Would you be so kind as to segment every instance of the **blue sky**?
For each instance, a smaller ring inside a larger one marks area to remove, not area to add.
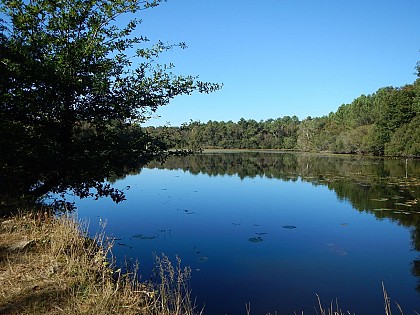
[[[147,125],[178,125],[191,119],[206,122],[210,120],[237,121],[241,118],[260,120],[296,115],[301,119],[326,115],[344,103],[349,103],[362,94],[371,94],[381,87],[390,86],[400,86],[411,83],[416,79],[414,68],[420,57],[420,0],[355,0],[351,1],[329,0],[284,0],[249,1],[245,0],[169,0],[156,8],[140,12],[143,22],[137,31],[153,41],[161,40],[170,43],[186,42],[188,50],[175,49],[162,55],[160,62],[173,62],[176,66],[174,73],[199,75],[200,80],[223,83],[223,89],[210,95],[196,93],[190,96],[179,96],[168,105],[157,110],[158,119],[151,119]]]

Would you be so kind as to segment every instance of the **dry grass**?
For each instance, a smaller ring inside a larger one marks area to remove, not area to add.
[[[329,306],[326,308],[322,306],[321,300],[319,296],[317,295],[318,300],[319,314],[322,315],[355,315],[349,311],[345,311],[345,312],[340,308],[337,299],[334,304],[332,301]],[[382,282],[383,293],[384,299],[384,314],[387,315],[392,315],[391,299],[388,295],[384,285]],[[403,312],[399,304],[395,302],[395,307],[398,311],[398,315],[399,314],[403,315]],[[316,313],[318,314],[318,310]]]
[[[356,314],[349,311],[344,311],[340,308],[337,298],[333,303],[333,301],[329,303],[327,307],[323,306],[320,297],[316,294],[318,302],[318,306],[314,310],[316,315],[354,315]],[[382,282],[383,293],[384,297],[384,309],[385,307],[384,314],[387,315],[392,315],[391,299],[388,295],[384,285]],[[246,302],[245,306],[247,315],[251,315],[251,304]],[[395,302],[395,309],[398,310],[398,314],[404,315],[404,314],[399,304]],[[294,315],[304,315],[303,311],[299,314],[294,311]],[[415,311],[413,312],[417,315],[420,315],[420,314]],[[272,315],[271,312],[265,315]],[[275,312],[274,315],[277,315],[277,312]]]
[[[165,315],[187,315],[202,314],[204,310],[197,310],[187,285],[191,271],[188,267],[182,268],[180,259],[176,258],[175,267],[166,256],[156,257],[157,275],[158,283],[142,283],[137,280],[137,265],[131,273],[122,274],[121,269],[115,269],[115,265],[109,263],[112,245],[112,241],[107,240],[103,232],[98,234],[93,240],[87,237],[87,225],[70,216],[55,217],[47,213],[38,212],[14,217],[0,222],[0,314],[64,314],[69,315],[82,314]],[[336,301],[324,307],[319,297],[316,314],[325,315],[352,315],[349,311],[343,312]],[[391,301],[383,286],[385,315],[392,315]],[[403,314],[399,305],[395,303],[396,314]],[[251,314],[251,305],[246,303],[246,314]]]
[[[190,293],[186,285],[189,277],[189,268],[181,269],[180,259],[174,267],[166,256],[157,257],[160,279],[159,283],[154,284],[137,282],[136,269],[130,274],[122,274],[120,269],[115,271],[108,258],[113,243],[106,240],[103,233],[98,234],[93,241],[86,237],[86,225],[76,221],[73,217],[56,218],[46,213],[38,213],[17,216],[2,222],[0,228],[0,314],[140,314],[175,314],[198,314],[190,298]]]

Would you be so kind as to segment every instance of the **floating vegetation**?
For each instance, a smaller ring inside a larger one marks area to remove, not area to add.
[[[402,199],[404,199],[404,197],[396,195],[397,196],[392,196],[391,198],[395,200]]]
[[[117,245],[127,247],[130,249],[134,248],[133,247],[125,244],[123,243],[116,243]]]
[[[263,241],[262,237],[258,236],[259,237],[252,237],[247,240],[250,242],[255,243],[259,243]]]
[[[398,203],[400,202],[394,204],[396,205],[403,206],[412,207],[412,204],[402,203]]]
[[[373,199],[369,199],[373,201],[384,202],[388,200],[388,198],[371,198]]]
[[[208,257],[206,256],[201,256],[203,257],[199,257],[197,260],[197,262],[202,263],[207,262],[208,261]]]
[[[135,234],[137,235],[133,235],[132,238],[134,238],[142,240],[152,240],[157,238],[159,236],[157,235],[149,235],[139,234]]]
[[[411,213],[410,212],[402,211],[395,211],[392,213],[399,214],[410,215]]]
[[[404,204],[409,205],[414,205],[418,204],[418,199],[415,199],[411,200],[406,201],[406,203]]]
[[[293,225],[284,225],[283,228],[286,229],[296,229],[297,227]]]

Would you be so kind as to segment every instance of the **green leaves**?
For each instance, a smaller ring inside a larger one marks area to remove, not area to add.
[[[122,167],[122,163],[137,165],[165,153],[165,147],[162,143],[139,131],[135,123],[143,122],[160,106],[167,105],[173,97],[195,91],[207,93],[220,89],[220,85],[197,81],[197,77],[176,75],[171,72],[173,65],[160,65],[156,62],[161,53],[177,48],[186,48],[185,43],[167,44],[161,41],[151,46],[147,37],[138,34],[137,26],[142,22],[134,14],[158,6],[163,0],[150,1],[128,0],[48,0],[16,1],[0,0],[0,9],[3,15],[0,25],[0,125],[1,136],[0,145],[0,191],[7,185],[16,187],[15,196],[32,196],[36,199],[48,192],[60,193],[71,189],[82,198],[91,194],[88,189],[95,187],[99,195],[109,195],[121,200],[119,194],[103,184],[105,178]],[[83,124],[89,131],[80,136],[79,129]],[[21,177],[24,184],[12,180]],[[124,22],[123,16],[129,17],[128,22]],[[132,135],[139,136],[138,140],[133,140]],[[70,174],[80,174],[79,178]]]

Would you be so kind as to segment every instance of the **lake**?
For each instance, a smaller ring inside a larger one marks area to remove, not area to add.
[[[89,230],[93,235],[98,229],[100,219],[107,221],[106,234],[117,239],[113,251],[118,262],[139,260],[143,281],[151,278],[155,254],[165,253],[174,263],[176,254],[181,258],[183,264],[192,268],[190,286],[199,306],[204,306],[204,314],[246,314],[245,303],[250,303],[252,314],[278,313],[289,314],[297,313],[314,314],[318,294],[325,306],[337,298],[341,309],[359,314],[384,314],[382,287],[383,281],[392,301],[398,302],[406,314],[420,312],[420,160],[388,159],[267,152],[232,153],[209,153],[184,157],[171,157],[164,163],[149,164],[134,174],[109,179],[116,188],[130,187],[126,191],[127,200],[118,205],[107,199],[77,201],[79,218],[87,218],[90,222]]]

